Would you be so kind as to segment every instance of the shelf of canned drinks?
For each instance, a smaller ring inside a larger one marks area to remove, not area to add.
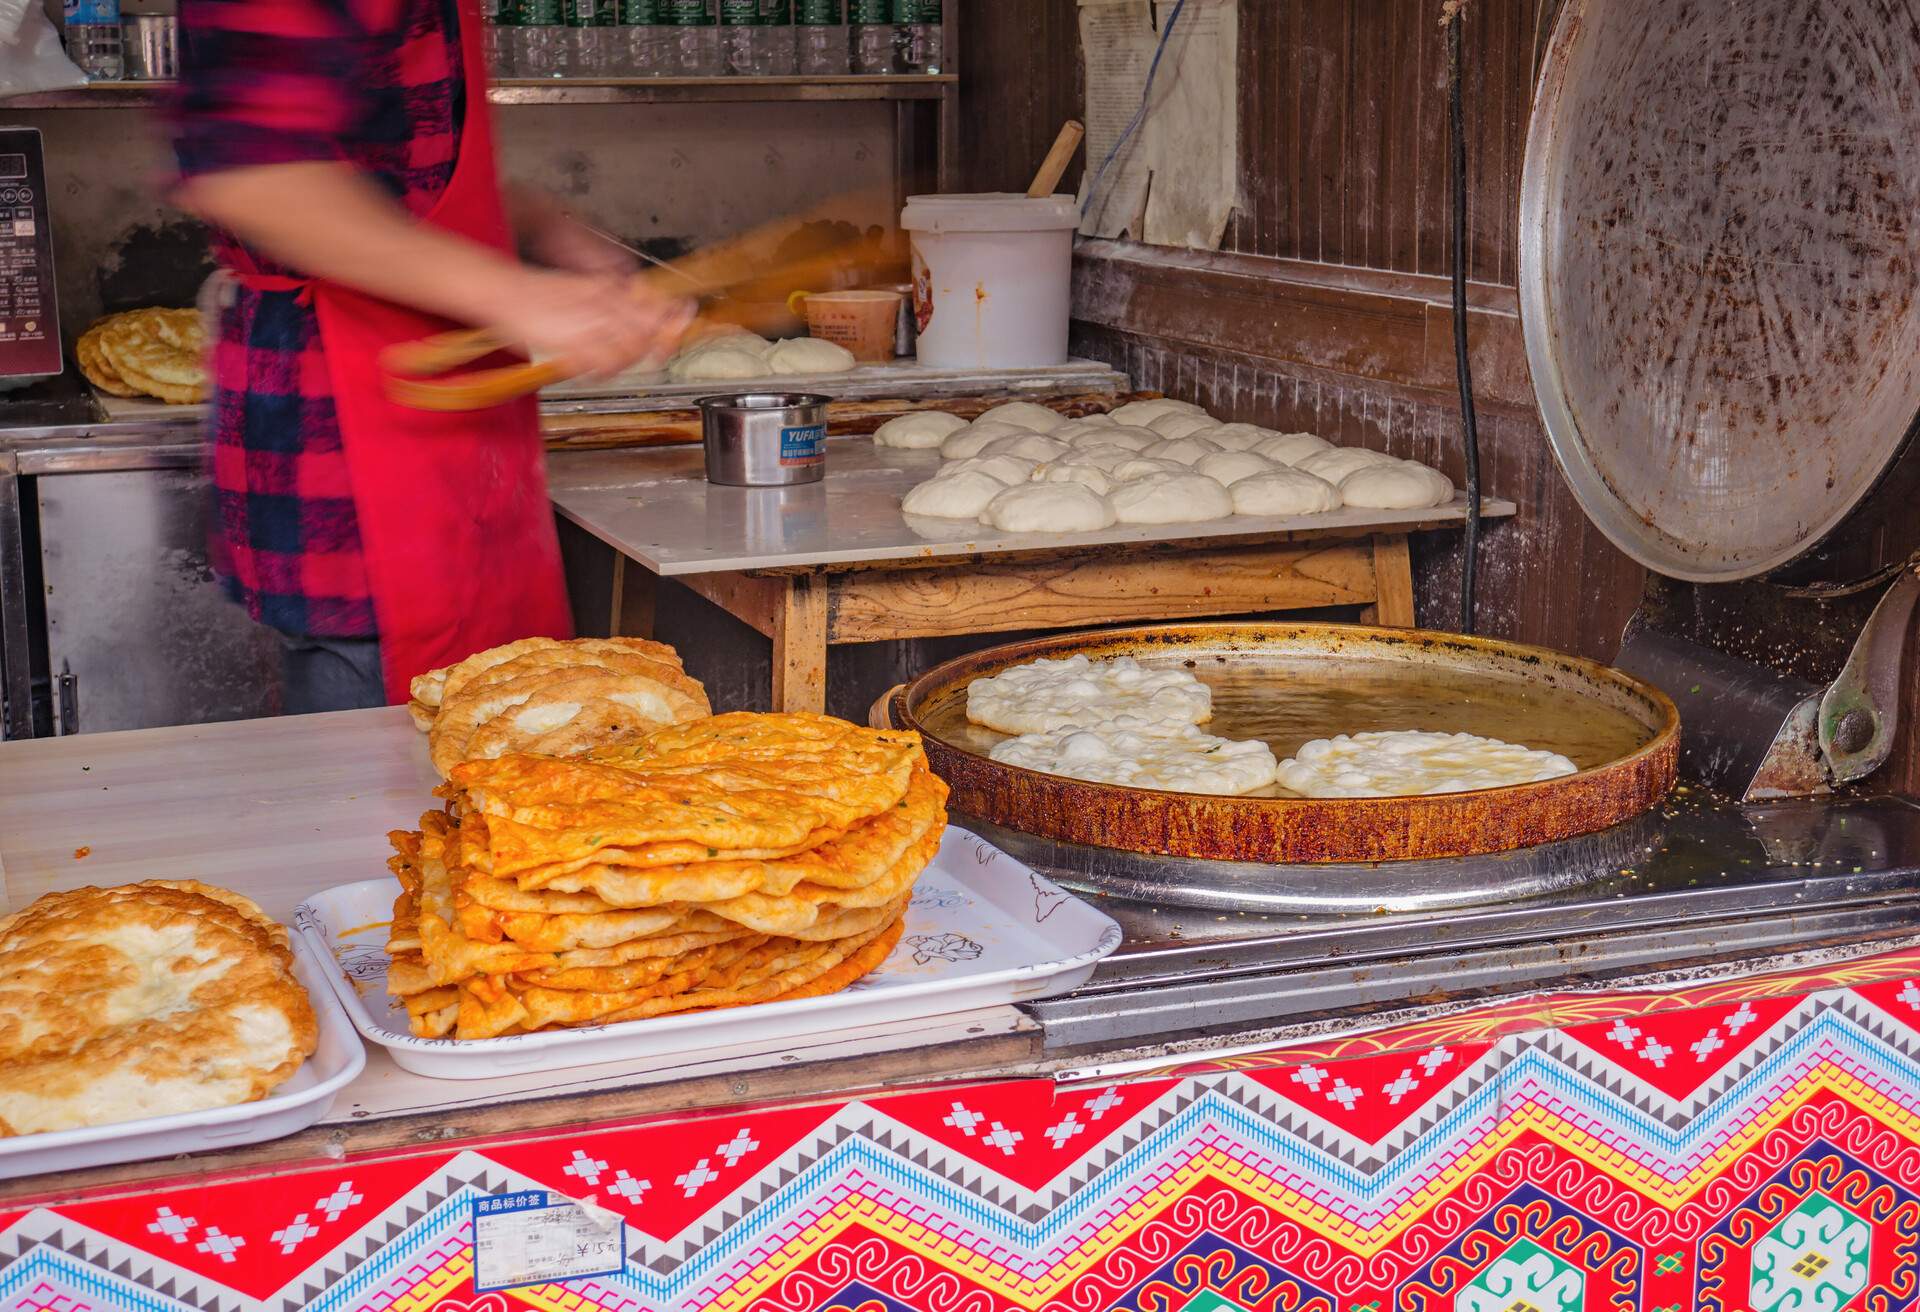
[[[664,102],[926,100],[939,99],[958,79],[952,73],[872,76],[562,77],[498,79],[488,91],[495,104],[596,104]],[[1,99],[0,103],[14,109],[86,108],[105,109],[150,106],[165,103],[173,83],[162,81],[95,82],[84,88],[27,94]]]

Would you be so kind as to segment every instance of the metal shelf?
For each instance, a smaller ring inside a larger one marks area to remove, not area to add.
[[[636,78],[616,79],[512,79],[495,83],[488,92],[491,102],[502,105],[839,101],[907,101],[938,100],[958,82],[955,73],[901,76]],[[98,82],[83,88],[27,94],[0,100],[0,109],[111,109],[159,106],[165,102],[173,83],[159,81]]]

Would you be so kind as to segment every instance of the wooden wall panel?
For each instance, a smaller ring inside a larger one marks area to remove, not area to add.
[[[975,0],[958,8],[962,86],[959,137],[959,174],[967,191],[1025,191],[1063,122],[1082,113],[1082,76],[1075,0]],[[1077,159],[1060,187],[1070,192],[1078,188],[1082,165]]]

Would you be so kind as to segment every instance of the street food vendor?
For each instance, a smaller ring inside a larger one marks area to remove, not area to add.
[[[234,597],[284,641],[285,710],[296,713],[404,702],[412,676],[514,637],[567,636],[570,622],[533,398],[475,412],[437,415],[401,406],[384,395],[376,359],[384,347],[463,324],[487,328],[532,350],[603,374],[670,353],[691,312],[677,301],[637,298],[629,288],[630,256],[573,222],[549,199],[502,185],[497,175],[478,12],[473,0],[182,0],[184,63],[174,125],[179,203],[214,226],[220,262],[208,460],[217,498],[212,559]]]

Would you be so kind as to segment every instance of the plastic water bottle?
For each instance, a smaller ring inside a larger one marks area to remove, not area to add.
[[[850,69],[849,32],[846,21],[846,0],[795,0],[794,23],[798,72],[812,76],[846,76]]]
[[[899,72],[917,74],[940,73],[944,54],[942,0],[893,0],[896,47],[896,68]]]
[[[611,41],[616,13],[616,0],[565,0],[563,41],[557,73],[564,76],[587,78],[608,76],[613,62]]]
[[[516,77],[513,32],[518,21],[514,0],[498,0],[487,6],[486,15],[485,50],[490,76],[496,80]]]
[[[92,80],[121,80],[125,72],[119,0],[62,0],[67,52],[71,60]]]
[[[726,71],[735,76],[771,76],[792,74],[795,68],[794,41],[790,7],[786,0],[720,0],[721,43]]]
[[[898,72],[897,38],[890,0],[848,0],[851,33],[852,72],[864,75],[883,75]]]
[[[619,0],[619,40],[624,48],[615,54],[615,73],[626,76],[647,77],[669,75],[677,70],[672,66],[670,36],[672,31],[663,21],[659,0]]]
[[[569,61],[563,57],[567,45],[564,0],[516,0],[517,21],[513,29],[514,64],[518,75],[523,78],[543,78],[561,76]]]
[[[670,40],[672,74],[701,77],[719,75],[722,70],[716,0],[660,0],[664,21],[673,31]]]

